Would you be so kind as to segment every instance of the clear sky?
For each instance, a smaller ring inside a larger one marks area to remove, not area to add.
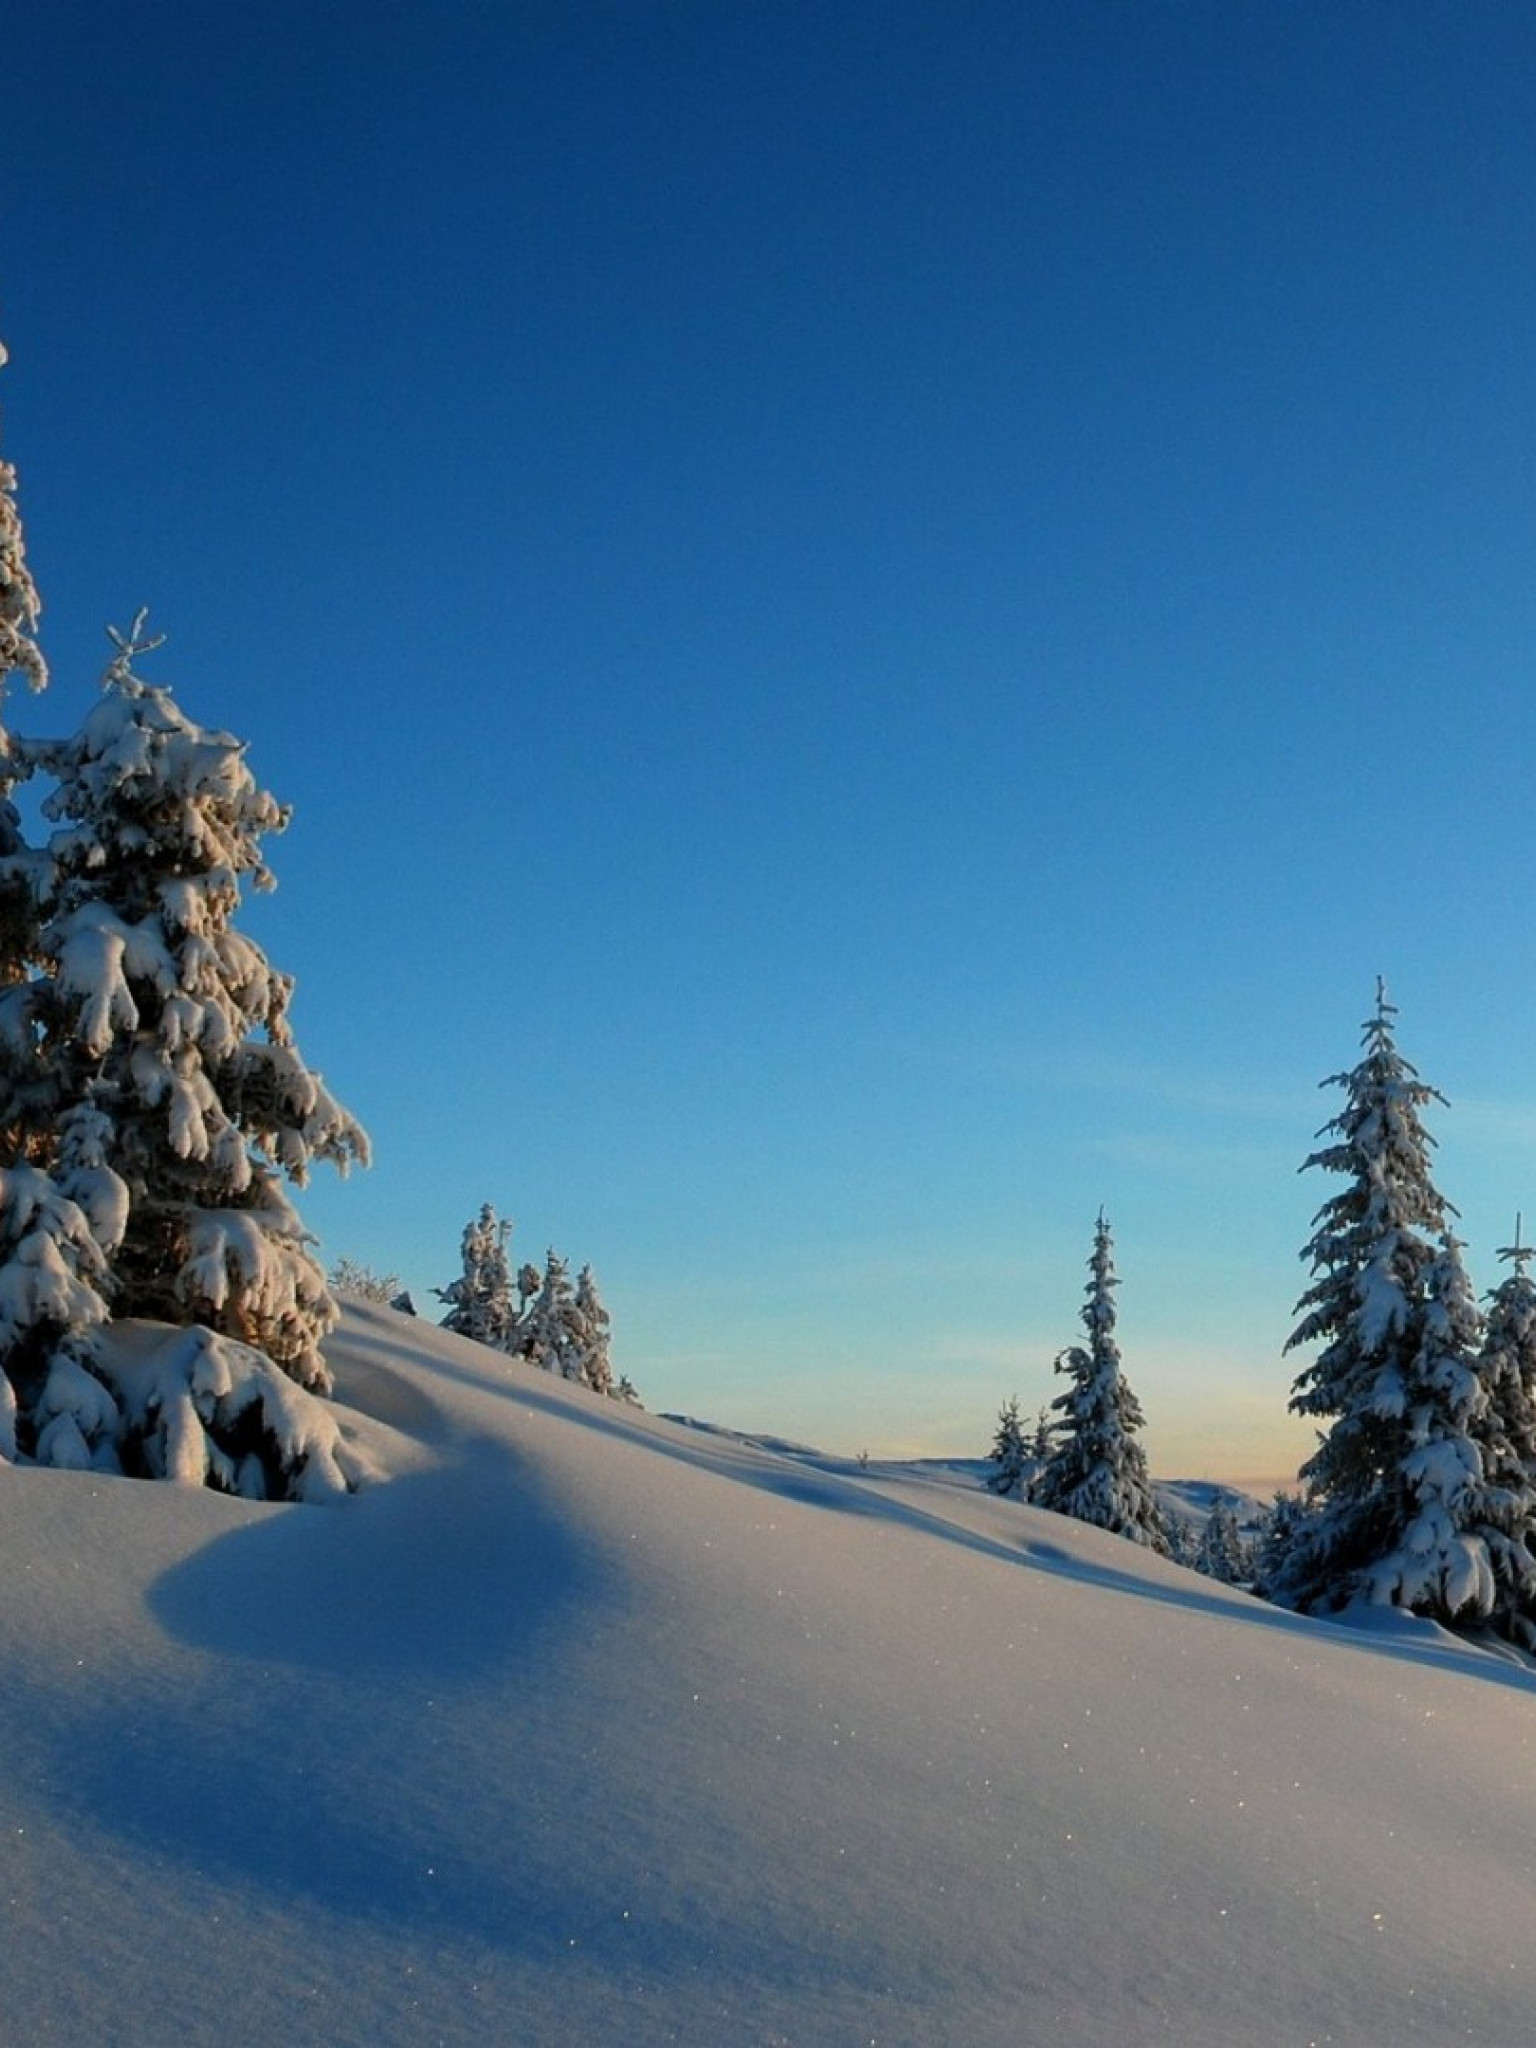
[[[1116,1231],[1122,1347],[1159,1473],[1239,1478],[1291,1471],[1311,1432],[1284,1414],[1299,1251],[1328,1182],[1295,1172],[1335,1100],[1316,1083],[1353,1060],[1379,972],[1401,1007],[1401,1046],[1453,1103],[1432,1121],[1480,1287],[1536,1190],[1535,968],[1526,923],[1536,702],[1536,11],[1523,4],[839,0],[229,5],[52,1],[7,21],[0,447],[15,464],[54,689],[8,706],[22,731],[71,730],[91,702],[112,622],[146,604],[171,641],[151,670],[195,716],[248,737],[257,776],[297,812],[247,927],[296,978],[299,1044],[373,1133],[374,1170],[303,1198],[324,1250],[398,1271],[421,1295],[457,1273],[460,1229],[484,1199],[516,1218],[515,1255],[592,1261],[615,1318],[615,1355],[650,1404],[850,1450],[979,1453],[1008,1394],[1038,1406],[1076,1321],[1099,1206]]]

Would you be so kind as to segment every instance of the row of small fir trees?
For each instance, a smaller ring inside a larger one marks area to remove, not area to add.
[[[1329,1615],[1359,1603],[1397,1607],[1465,1632],[1490,1632],[1536,1654],[1536,1284],[1528,1270],[1536,1249],[1517,1241],[1498,1254],[1512,1269],[1481,1310],[1453,1226],[1456,1211],[1435,1186],[1425,1108],[1446,1098],[1423,1081],[1395,1044],[1395,1009],[1379,982],[1375,1010],[1363,1027],[1362,1059],[1327,1081],[1346,1097],[1303,1166],[1338,1175],[1343,1185],[1319,1207],[1303,1255],[1311,1274],[1287,1348],[1321,1346],[1294,1382],[1289,1407],[1326,1425],[1300,1473],[1301,1493],[1277,1500],[1253,1562],[1255,1592],[1300,1612]],[[1158,1505],[1136,1435],[1143,1413],[1121,1370],[1112,1291],[1116,1284],[1108,1224],[1099,1217],[1083,1319],[1089,1339],[1057,1359],[1070,1384],[1027,1437],[1014,1400],[1000,1414],[989,1486],[1110,1530],[1162,1552],[1183,1549],[1180,1533]],[[1229,1578],[1239,1569],[1224,1553],[1224,1564],[1193,1558]],[[1230,1551],[1227,1517],[1219,1536]]]
[[[514,1275],[508,1246],[513,1226],[487,1202],[465,1228],[461,1242],[461,1275],[434,1292],[449,1305],[442,1326],[597,1392],[639,1406],[639,1395],[626,1375],[614,1373],[610,1354],[611,1320],[590,1265],[583,1266],[573,1284],[568,1260],[551,1247],[543,1269],[526,1262]]]

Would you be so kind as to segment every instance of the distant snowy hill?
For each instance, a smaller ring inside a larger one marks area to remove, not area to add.
[[[1165,1507],[1173,1507],[1193,1520],[1203,1518],[1219,1503],[1233,1510],[1240,1524],[1245,1525],[1262,1523],[1269,1503],[1253,1495],[1217,1482],[1200,1480],[1158,1482],[1159,1496]]]
[[[279,1507],[76,1473],[1,1470],[4,1775],[0,2034],[7,2043],[312,2048],[581,2047],[1010,2048],[1277,2048],[1277,2044],[1524,2043],[1536,2012],[1536,1678],[1407,1619],[1373,1635],[1285,1616],[1110,1537],[986,1494],[964,1470],[853,1466],[636,1413],[386,1310],[352,1308],[328,1351],[360,1450],[391,1479],[336,1507]]]

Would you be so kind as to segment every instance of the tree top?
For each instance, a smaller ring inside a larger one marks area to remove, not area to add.
[[[16,472],[9,463],[0,458],[0,695],[10,673],[21,672],[34,692],[43,690],[49,681],[46,663],[36,641],[36,629],[42,606],[38,591],[26,564],[22,527],[15,501]],[[9,360],[6,349],[0,342],[0,368]]]

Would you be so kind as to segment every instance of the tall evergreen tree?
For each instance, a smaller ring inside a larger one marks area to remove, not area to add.
[[[344,1492],[360,1472],[334,1421],[308,1394],[330,1386],[318,1345],[337,1313],[283,1181],[302,1185],[315,1158],[341,1167],[366,1157],[365,1135],[300,1060],[286,1016],[293,984],[232,928],[243,881],[271,887],[258,842],[288,818],[249,776],[240,742],[191,723],[169,695],[134,674],[134,657],[148,651],[139,620],[109,665],[100,702],[71,741],[18,740],[0,725],[0,1453],[306,1499]],[[11,467],[0,462],[0,689],[14,671],[39,690],[48,676],[35,636],[41,604],[26,563]],[[56,782],[41,808],[55,829],[40,850],[26,845],[10,792],[40,770]]]
[[[39,960],[41,920],[34,862],[28,858],[11,792],[28,771],[8,730],[0,723],[0,1364],[0,1454],[9,1459],[37,1445],[40,1400],[51,1378],[81,1377],[96,1332],[109,1319],[110,1257],[121,1240],[125,1189],[102,1165],[104,1122],[87,1101],[66,1112],[55,1130],[47,1122],[53,1104],[44,1086],[6,1087],[3,1078],[31,1065],[32,1045],[24,989]],[[36,637],[42,603],[27,564],[13,466],[0,459],[0,700],[10,674],[20,673],[35,692],[47,686],[48,671]],[[101,1388],[94,1397],[86,1390],[83,1410],[101,1432],[119,1420],[115,1405]],[[62,1430],[53,1431],[63,1461],[89,1463],[90,1449],[78,1428],[79,1456],[72,1455]],[[9,359],[0,343],[0,368]]]
[[[45,688],[49,676],[37,639],[37,624],[42,610],[38,592],[27,565],[23,533],[15,496],[17,480],[14,466],[0,457],[0,693],[11,673],[20,672],[35,692]],[[4,344],[0,342],[0,369],[9,359]]]
[[[1068,1376],[1070,1388],[1050,1404],[1059,1419],[1053,1452],[1032,1483],[1029,1498],[1035,1504],[1106,1529],[1167,1554],[1167,1535],[1151,1484],[1143,1449],[1135,1437],[1144,1420],[1140,1405],[1121,1369],[1113,1291],[1117,1286],[1110,1226],[1101,1212],[1097,1222],[1082,1320],[1088,1333],[1088,1345],[1067,1348],[1056,1360],[1056,1370]]]
[[[9,676],[19,672],[34,691],[41,691],[49,681],[47,667],[36,637],[42,603],[27,564],[23,531],[15,496],[17,479],[14,467],[0,456],[0,708]],[[24,875],[0,876],[0,984],[23,977],[35,946],[36,910]],[[0,860],[14,856],[22,847],[18,813],[10,798],[17,779],[10,734],[0,722]],[[0,342],[0,369],[8,361],[4,345]]]
[[[240,741],[192,723],[168,693],[135,674],[134,659],[160,643],[142,638],[142,618],[116,645],[97,705],[70,740],[11,740],[12,772],[55,779],[42,811],[55,827],[42,849],[16,848],[0,861],[0,882],[27,886],[37,921],[0,994],[0,1154],[12,1203],[0,1237],[11,1257],[0,1270],[0,1330],[26,1448],[55,1462],[89,1462],[279,1493],[300,1492],[328,1425],[303,1420],[278,1381],[329,1391],[320,1345],[337,1310],[283,1182],[303,1185],[316,1158],[345,1169],[368,1155],[365,1134],[300,1059],[287,1016],[293,986],[233,924],[243,882],[272,887],[259,842],[288,818],[251,777]],[[169,1379],[150,1374],[100,1332],[110,1318],[194,1326],[243,1350],[183,1346]],[[36,1276],[64,1268],[72,1287],[36,1289]],[[55,1198],[45,1198],[27,1173],[46,1174]]]
[[[50,1133],[83,1104],[98,1113],[101,1162],[127,1190],[120,1241],[111,1258],[115,1314],[198,1323],[255,1345],[304,1386],[328,1385],[318,1346],[336,1312],[283,1182],[304,1185],[317,1158],[341,1168],[368,1157],[365,1134],[301,1060],[287,1015],[293,986],[233,924],[242,886],[274,887],[259,844],[290,816],[253,782],[240,741],[190,721],[167,691],[141,680],[133,662],[162,643],[142,638],[142,614],[107,668],[101,697],[78,734],[65,741],[17,740],[17,762],[56,779],[43,810],[58,826],[31,870],[43,919],[38,970],[14,996],[5,1034],[8,1109]]]
[[[1527,1651],[1536,1651],[1536,1283],[1526,1269],[1536,1250],[1521,1242],[1520,1220],[1517,1216],[1514,1243],[1497,1254],[1514,1268],[1489,1298],[1479,1368],[1487,1406],[1476,1431],[1484,1465],[1484,1517],[1495,1591],[1491,1625]]]
[[[1480,1321],[1449,1221],[1453,1211],[1433,1183],[1423,1109],[1443,1096],[1422,1081],[1394,1043],[1394,1007],[1378,982],[1376,1011],[1363,1027],[1363,1056],[1354,1068],[1325,1083],[1345,1089],[1345,1105],[1319,1135],[1331,1139],[1304,1163],[1344,1177],[1346,1185],[1320,1207],[1304,1255],[1316,1277],[1297,1305],[1302,1317],[1286,1348],[1321,1342],[1323,1349],[1294,1382],[1291,1409],[1332,1421],[1302,1472],[1310,1509],[1275,1577],[1274,1596],[1305,1611],[1327,1613],[1361,1597],[1462,1624],[1485,1620],[1493,1603],[1492,1570],[1482,1522],[1483,1468],[1475,1436],[1485,1403],[1476,1363]]]

